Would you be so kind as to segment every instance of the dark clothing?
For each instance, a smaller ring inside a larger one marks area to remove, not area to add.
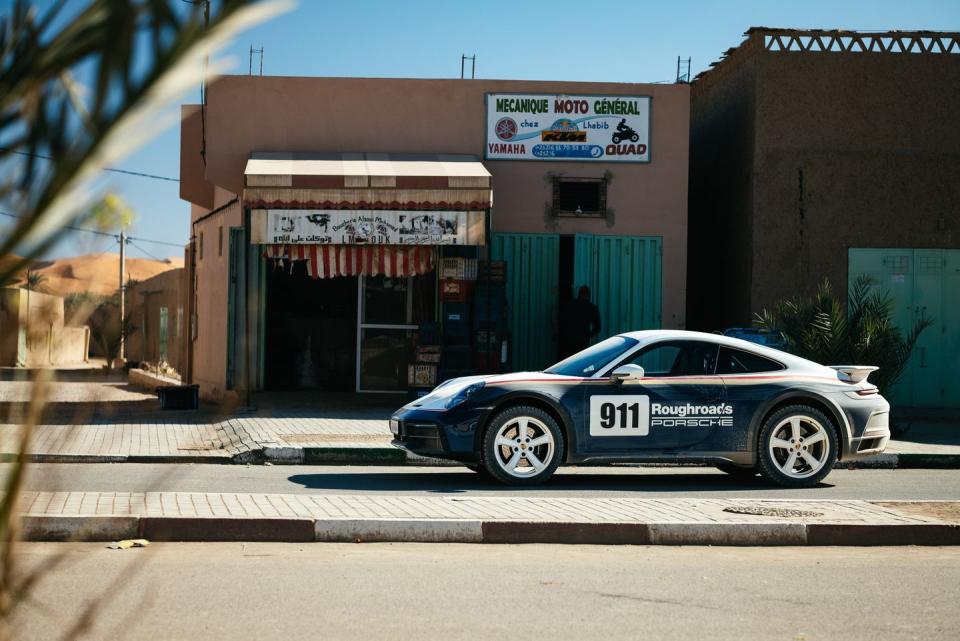
[[[567,331],[567,340],[562,342],[568,351],[565,356],[573,354],[586,348],[591,338],[600,332],[601,324],[598,307],[587,299],[579,298],[570,302],[566,310],[566,321],[562,325]]]

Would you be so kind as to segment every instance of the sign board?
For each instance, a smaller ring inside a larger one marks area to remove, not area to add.
[[[254,241],[272,244],[303,244],[432,245],[459,245],[468,244],[468,211],[349,210],[266,209],[266,228],[265,238]]]
[[[650,120],[651,100],[650,96],[608,96],[521,94],[497,94],[486,95],[486,133],[485,160],[531,160],[597,162],[650,162]]]

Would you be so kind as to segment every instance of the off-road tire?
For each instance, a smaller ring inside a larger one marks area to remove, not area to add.
[[[562,431],[556,420],[547,412],[539,408],[526,405],[516,405],[500,411],[487,422],[482,443],[482,458],[486,471],[491,477],[504,484],[515,486],[530,486],[542,484],[548,480],[559,466],[564,449],[564,439]],[[509,474],[498,462],[495,440],[501,427],[521,417],[528,417],[540,422],[549,430],[554,442],[552,457],[543,470],[529,476],[520,477]]]
[[[838,457],[838,442],[837,431],[833,420],[821,411],[810,406],[798,404],[783,407],[765,419],[758,438],[758,470],[763,477],[776,484],[784,487],[799,488],[814,487],[831,472]],[[792,416],[812,418],[824,428],[828,450],[824,464],[815,474],[802,478],[791,477],[784,473],[772,458],[770,452],[770,441],[777,426],[783,421]]]

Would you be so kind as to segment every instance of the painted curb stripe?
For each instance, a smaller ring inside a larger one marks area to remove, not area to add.
[[[938,523],[918,524],[768,523],[603,523],[449,520],[267,518],[145,517],[105,515],[76,517],[28,515],[21,518],[21,539],[27,541],[66,541],[103,542],[140,537],[155,541],[229,542],[392,542],[513,544],[524,543],[635,545],[793,546],[960,546],[960,524]]]

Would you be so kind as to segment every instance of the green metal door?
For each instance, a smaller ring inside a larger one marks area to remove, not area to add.
[[[599,308],[601,319],[601,331],[598,340],[623,332],[661,327],[661,237],[634,237],[579,235],[575,237],[574,256],[574,290],[583,284],[590,287],[592,300]]]
[[[168,325],[169,321],[168,316],[168,307],[160,307],[159,312],[159,359],[162,361],[167,361],[168,341]]]
[[[893,319],[902,332],[907,333],[917,320],[928,317],[934,324],[922,333],[898,383],[888,395],[894,404],[911,407],[960,407],[960,385],[953,374],[960,368],[960,307],[956,301],[960,300],[960,250],[919,249],[851,248],[849,252],[848,279],[850,285],[861,275],[868,275],[881,287],[892,294],[895,300]]]
[[[550,234],[493,233],[491,237],[491,259],[506,261],[508,318],[511,336],[511,364],[514,371],[541,370],[556,361],[557,343],[557,323],[559,264],[559,235]]]

